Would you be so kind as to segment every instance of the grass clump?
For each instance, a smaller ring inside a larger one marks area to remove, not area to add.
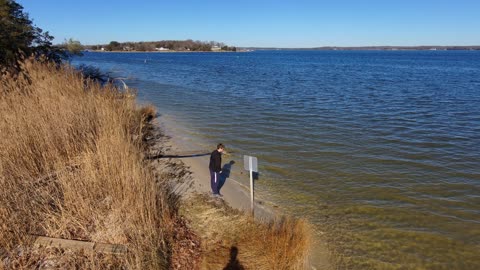
[[[181,208],[181,212],[191,221],[192,225],[202,238],[202,256],[201,269],[302,269],[306,269],[309,265],[309,254],[312,236],[310,225],[304,220],[300,220],[289,218],[281,218],[263,222],[253,220],[248,213],[233,209],[222,201],[215,200],[204,194],[198,194],[188,199]]]

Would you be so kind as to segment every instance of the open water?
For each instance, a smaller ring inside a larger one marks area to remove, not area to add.
[[[124,77],[127,84],[138,89],[140,99],[155,104],[164,118],[181,126],[185,136],[198,143],[200,148],[212,148],[222,141],[233,154],[238,171],[243,167],[242,153],[258,157],[260,176],[256,183],[259,199],[289,214],[309,219],[332,253],[332,261],[341,269],[480,269],[480,51],[258,51],[246,53],[87,53],[82,57],[74,59],[73,64],[88,64],[119,77]]]

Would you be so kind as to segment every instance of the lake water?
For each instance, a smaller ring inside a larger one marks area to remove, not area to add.
[[[140,99],[155,104],[164,118],[180,126],[185,137],[197,143],[200,148],[212,148],[218,142],[226,143],[239,170],[243,167],[243,154],[255,155],[259,161],[260,178],[256,183],[259,199],[289,214],[309,219],[315,226],[316,231],[327,243],[339,268],[368,269],[480,269],[480,51],[257,51],[246,53],[86,53],[83,57],[74,59],[73,63],[93,65],[116,76],[125,78],[128,85],[138,89]]]

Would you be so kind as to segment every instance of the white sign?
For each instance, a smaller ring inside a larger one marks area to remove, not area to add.
[[[254,186],[253,175],[253,171],[258,172],[258,164],[257,159],[256,157],[244,155],[244,168],[249,171],[250,179],[250,183],[251,203],[251,210],[253,216],[254,214]]]
[[[258,163],[257,158],[252,156],[244,155],[244,169],[248,171],[251,171],[258,172]]]

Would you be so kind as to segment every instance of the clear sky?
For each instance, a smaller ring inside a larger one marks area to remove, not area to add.
[[[69,0],[17,0],[37,26],[50,32],[55,38],[55,43],[60,43],[69,38],[74,38],[84,44],[106,44],[113,40],[121,42],[131,41],[180,40],[187,39],[222,42],[233,46],[284,47],[355,46],[380,45],[480,45],[480,0],[282,0],[238,0],[234,1],[202,0],[94,0],[73,1]]]

